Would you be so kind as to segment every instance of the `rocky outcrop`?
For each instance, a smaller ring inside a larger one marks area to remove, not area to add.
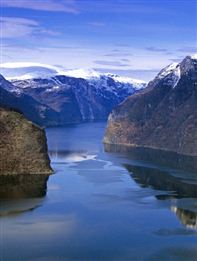
[[[173,64],[165,68],[157,75],[155,79],[148,84],[148,87],[139,93],[130,97],[113,111],[109,117],[108,124],[104,139],[104,143],[109,144],[122,144],[132,146],[136,146],[173,151],[182,154],[197,156],[197,62],[196,57],[187,56],[180,64]]]
[[[25,174],[51,174],[52,170],[50,166],[50,161],[47,152],[47,144],[46,140],[45,131],[41,129],[28,120],[20,113],[7,108],[0,108],[0,175]]]

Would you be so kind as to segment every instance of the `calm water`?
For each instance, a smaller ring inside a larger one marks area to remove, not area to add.
[[[194,158],[180,157],[176,155],[144,150],[136,150],[126,151],[125,148],[109,147],[103,148],[102,141],[105,123],[92,123],[64,128],[51,128],[47,130],[48,142],[52,164],[55,174],[49,177],[21,177],[6,179],[0,179],[0,219],[1,239],[0,243],[1,251],[1,260],[107,260],[197,260],[197,163]]]

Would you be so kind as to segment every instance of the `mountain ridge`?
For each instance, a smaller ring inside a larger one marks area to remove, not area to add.
[[[11,81],[12,80],[26,80],[36,78],[44,78],[51,77],[59,75],[62,75],[75,78],[82,78],[87,80],[96,79],[97,79],[104,76],[110,77],[119,82],[130,83],[135,84],[146,84],[146,81],[141,80],[130,77],[120,76],[116,74],[108,73],[102,73],[94,69],[88,68],[84,68],[72,69],[68,70],[63,68],[63,67],[44,64],[39,63],[21,62],[15,62],[11,63],[8,63],[0,64],[0,73],[3,74],[6,79]],[[18,69],[18,74],[22,74],[17,76],[16,72]],[[44,75],[43,73],[45,69],[46,70]]]
[[[49,74],[45,75],[46,71],[41,72],[42,77],[38,78],[33,78],[28,74],[29,79],[21,80],[14,77],[11,82],[6,81],[0,86],[19,99],[26,97],[31,97],[34,107],[38,108],[39,104],[50,112],[46,115],[39,115],[39,124],[46,126],[54,126],[91,121],[106,120],[113,108],[123,101],[123,100],[141,89],[146,87],[146,84],[139,81],[135,82],[135,84],[129,83],[134,81],[129,78],[121,78],[116,75],[109,75],[99,74],[98,77],[89,77],[88,79],[78,78],[60,74],[54,74],[54,67],[47,68],[51,70]],[[30,63],[25,65],[31,72],[33,76],[41,69],[37,65],[35,72],[33,67],[29,67]],[[38,123],[31,115],[25,115],[35,122]],[[21,110],[25,113],[25,103]],[[8,64],[7,67],[13,67],[13,64]],[[17,66],[21,69],[21,63]],[[16,70],[15,74],[19,72]]]
[[[169,66],[160,71],[153,81],[149,82],[147,88],[136,94],[128,98],[116,108],[111,113],[108,120],[108,124],[104,139],[104,143],[109,144],[122,144],[132,146],[146,147],[159,149],[173,151],[183,154],[193,155],[197,156],[197,71],[197,60],[188,55],[183,61],[169,70]],[[177,72],[177,69],[180,70],[180,76]]]

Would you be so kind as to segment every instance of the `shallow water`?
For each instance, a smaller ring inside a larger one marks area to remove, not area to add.
[[[158,152],[147,150],[131,150],[109,146],[103,147],[102,140],[105,123],[89,123],[63,128],[48,128],[47,133],[50,155],[55,174],[40,181],[35,177],[28,181],[23,177],[19,180],[23,182],[23,187],[16,180],[7,182],[5,187],[5,180],[0,182],[1,187],[0,216],[1,239],[0,243],[1,251],[1,260],[117,260],[197,260],[197,174],[196,159],[188,157],[181,157],[175,154]],[[6,198],[7,193],[12,196]]]

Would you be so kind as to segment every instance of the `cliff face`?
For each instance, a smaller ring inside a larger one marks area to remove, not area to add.
[[[121,144],[154,148],[178,152],[177,153],[197,156],[197,62],[196,58],[187,56],[180,64],[174,64],[167,67],[160,72],[153,81],[149,83],[147,88],[141,92],[130,97],[113,111],[109,117],[108,124],[104,139],[104,143],[113,144]]]
[[[10,109],[0,108],[0,175],[25,174],[51,174],[52,170],[50,166],[50,161],[47,152],[47,146],[45,134],[44,130],[41,129],[28,120],[21,114],[17,112]]]

